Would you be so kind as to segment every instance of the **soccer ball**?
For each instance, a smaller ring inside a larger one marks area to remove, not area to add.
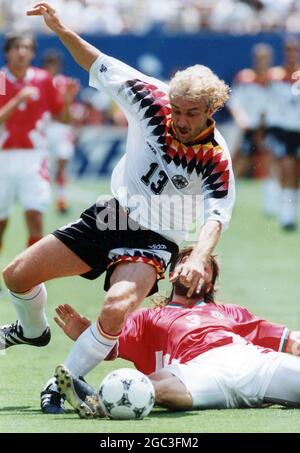
[[[142,373],[134,369],[124,368],[112,372],[105,377],[100,386],[99,393],[100,399],[104,406],[107,414],[109,418],[122,420],[135,419],[142,419],[149,414],[153,407],[155,398],[154,388],[149,378]]]

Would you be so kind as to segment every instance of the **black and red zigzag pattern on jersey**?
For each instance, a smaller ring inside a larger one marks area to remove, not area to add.
[[[214,132],[197,143],[190,145],[186,145],[180,142],[174,135],[172,127],[170,103],[166,93],[160,90],[154,85],[149,84],[138,79],[134,79],[126,82],[120,89],[133,105],[136,105],[138,112],[142,113],[141,121],[146,121],[146,127],[151,129],[151,134],[156,140],[163,154],[163,158],[168,165],[172,161],[177,167],[181,166],[189,175],[195,171],[198,175],[202,174],[202,187],[206,198],[222,198],[228,195],[229,181],[229,163],[221,147],[216,141],[214,137]]]

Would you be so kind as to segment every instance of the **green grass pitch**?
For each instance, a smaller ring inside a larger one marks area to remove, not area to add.
[[[277,406],[261,409],[193,411],[184,413],[171,413],[156,408],[145,420],[138,421],[80,420],[70,409],[64,416],[46,416],[39,411],[39,393],[46,380],[51,376],[56,365],[63,362],[72,344],[51,321],[53,338],[49,346],[41,349],[24,346],[9,349],[5,354],[0,354],[0,432],[18,432],[119,433],[132,433],[247,432],[300,432],[300,411],[281,408]],[[300,290],[299,279],[300,257],[300,232],[285,233],[280,230],[275,220],[264,218],[261,213],[259,183],[246,181],[238,184],[237,201],[230,229],[223,235],[218,251],[222,264],[222,271],[218,300],[242,304],[255,313],[271,320],[285,324],[293,329],[300,329]],[[76,277],[49,282],[47,286],[49,299],[47,308],[48,318],[52,319],[55,306],[60,303],[70,303],[87,316],[96,318],[104,295],[102,287],[103,278],[93,282]],[[108,184],[99,182],[79,181],[71,184],[72,212],[64,217],[58,216],[52,208],[47,215],[46,222],[47,232],[78,217],[79,213],[101,193],[107,191]],[[26,240],[22,216],[17,209],[10,223],[0,261],[1,269],[21,250]],[[105,375],[114,368],[129,366],[127,362],[119,360],[100,365],[89,377],[90,383],[97,386]],[[0,324],[6,323],[16,319],[13,309],[5,296],[0,301]],[[161,289],[168,290],[168,282],[162,282]]]

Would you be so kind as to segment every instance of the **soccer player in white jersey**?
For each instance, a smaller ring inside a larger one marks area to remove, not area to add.
[[[46,3],[39,3],[27,14],[43,16],[46,23],[59,37],[78,63],[90,73],[90,84],[106,91],[122,108],[127,116],[129,125],[126,153],[113,171],[111,188],[114,198],[102,199],[82,214],[79,220],[56,231],[19,256],[4,270],[3,275],[18,315],[18,321],[2,328],[2,344],[5,348],[22,343],[38,346],[49,341],[49,329],[44,308],[46,298],[45,281],[63,276],[80,275],[92,279],[106,271],[105,287],[107,291],[99,318],[76,341],[66,361],[66,365],[74,375],[85,375],[107,356],[117,341],[127,316],[139,306],[146,296],[157,290],[157,280],[162,277],[169,262],[178,252],[178,243],[185,238],[189,225],[200,218],[203,222],[197,237],[195,248],[188,260],[179,267],[173,278],[188,287],[188,296],[200,291],[204,282],[205,266],[220,237],[222,230],[228,226],[234,202],[234,183],[229,152],[211,117],[215,110],[222,107],[228,96],[228,87],[208,67],[194,66],[176,74],[168,86],[135,70],[123,63],[102,53],[63,25],[53,8]]]
[[[298,194],[300,179],[300,98],[299,88],[300,68],[300,41],[295,38],[290,38],[285,42],[284,49],[285,61],[283,67],[273,67],[271,71],[272,85],[269,91],[269,99],[267,104],[269,108],[268,117],[269,128],[268,128],[266,141],[273,153],[279,165],[281,192],[278,213],[279,223],[282,228],[287,231],[293,231],[297,229],[298,215]]]
[[[229,103],[229,108],[236,124],[242,133],[241,141],[234,165],[235,173],[237,177],[243,177],[248,172],[250,167],[254,170],[254,165],[260,164],[260,168],[255,170],[263,177],[262,194],[263,199],[262,201],[263,211],[266,215],[270,216],[275,214],[278,201],[279,188],[277,178],[272,175],[273,167],[272,153],[266,147],[264,141],[268,103],[272,102],[269,97],[270,77],[270,70],[273,59],[273,51],[272,47],[264,43],[259,43],[253,47],[252,53],[253,57],[253,68],[247,68],[239,71],[235,78]],[[260,159],[255,160],[255,156]]]
[[[266,403],[272,403],[300,407],[300,362],[299,357],[292,357],[300,354],[300,332],[292,332],[283,325],[273,323],[256,316],[243,307],[235,304],[223,304],[215,300],[215,284],[220,269],[214,256],[206,267],[205,282],[200,295],[195,294],[190,298],[186,297],[187,289],[177,281],[173,286],[171,296],[154,308],[140,309],[128,316],[119,339],[119,344],[107,359],[113,360],[118,357],[131,361],[137,369],[150,377],[155,388],[157,404],[174,409],[196,409],[250,407],[259,407]],[[64,409],[60,396],[65,395],[68,402],[84,417],[89,417],[94,413],[85,400],[85,395],[95,394],[75,376],[72,377],[64,367],[58,367],[58,386],[56,390],[52,379],[41,395],[41,407],[44,413],[63,413]],[[57,316],[56,322],[71,339],[75,340],[91,323],[87,318],[81,317],[70,305],[56,307]],[[176,261],[171,264],[170,272],[186,259],[192,251],[191,247],[180,251]]]

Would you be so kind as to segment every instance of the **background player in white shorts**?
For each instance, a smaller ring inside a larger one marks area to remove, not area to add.
[[[206,283],[199,298],[195,293],[191,299],[186,297],[187,289],[178,282],[174,282],[172,294],[162,305],[152,308],[139,310],[128,317],[119,340],[119,346],[111,354],[110,359],[120,357],[134,363],[137,369],[150,377],[155,387],[157,404],[174,409],[259,407],[266,403],[275,403],[300,407],[300,358],[291,355],[300,355],[300,332],[291,332],[285,326],[273,323],[256,316],[241,306],[232,304],[221,304],[215,301],[215,283],[219,273],[217,261],[213,257],[206,269]],[[91,322],[87,319],[82,317],[71,307],[67,305],[56,308],[58,316],[55,321],[73,341]],[[61,413],[63,407],[61,403],[54,405],[59,399],[52,396],[57,389],[51,380],[42,394],[41,408],[44,412]],[[187,248],[180,252],[177,261],[171,265],[170,273],[179,264],[185,261],[193,249]],[[72,390],[58,380],[58,385],[69,401]],[[82,402],[75,394],[75,401]]]
[[[117,342],[125,320],[156,287],[157,280],[161,278],[172,257],[176,255],[179,243],[187,238],[189,227],[198,222],[196,245],[188,260],[179,267],[173,278],[188,287],[188,296],[201,290],[204,280],[205,267],[213,250],[230,221],[235,198],[234,180],[229,152],[226,143],[216,128],[211,115],[228,100],[229,87],[208,68],[199,64],[176,73],[169,86],[156,79],[148,77],[125,64],[100,52],[63,24],[52,7],[43,1],[27,14],[42,15],[46,23],[59,37],[78,63],[86,70],[90,71],[90,85],[108,93],[121,107],[128,119],[128,132],[126,152],[113,171],[111,182],[112,199],[102,200],[83,212],[80,219],[55,231],[19,256],[4,270],[3,275],[18,315],[18,321],[0,329],[5,348],[20,344],[43,346],[50,341],[50,333],[45,313],[46,290],[43,282],[63,276],[80,275],[89,278],[95,278],[106,271],[106,295],[98,319],[75,342],[66,361],[67,366],[74,375],[86,374],[105,358]]]

